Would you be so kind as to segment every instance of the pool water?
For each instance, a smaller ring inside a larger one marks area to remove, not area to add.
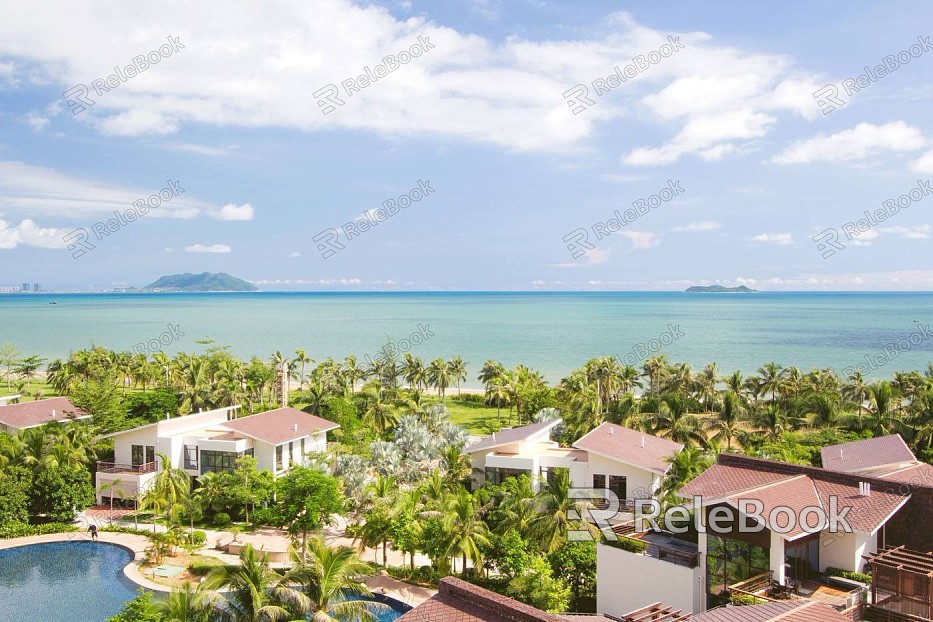
[[[351,600],[366,600],[387,604],[392,609],[387,609],[383,607],[373,608],[379,622],[393,622],[412,609],[412,607],[392,598],[374,593],[372,597],[359,599],[351,597]]]
[[[123,569],[132,559],[131,553],[123,548],[104,542],[70,541],[17,547],[0,551],[0,620],[20,621],[33,620],[45,622],[102,622],[122,609],[123,604],[135,596],[135,585],[123,575]]]

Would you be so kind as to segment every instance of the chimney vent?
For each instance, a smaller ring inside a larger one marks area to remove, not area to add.
[[[293,430],[297,432],[299,427],[297,423],[293,424]]]
[[[644,436],[642,436],[641,439],[641,447],[644,448],[645,448],[645,445],[646,441]]]
[[[614,427],[611,425],[610,424],[609,431],[610,435],[614,435]]]
[[[52,409],[51,413],[51,417],[54,419],[56,416],[56,410],[54,409]]]
[[[870,483],[866,482],[859,482],[859,492],[860,496],[867,497],[871,496],[871,487]]]

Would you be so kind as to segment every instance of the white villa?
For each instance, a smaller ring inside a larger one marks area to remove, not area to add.
[[[96,475],[99,503],[110,496],[132,499],[151,484],[159,467],[158,453],[167,455],[173,466],[196,478],[208,472],[234,469],[238,458],[247,455],[256,457],[258,469],[271,471],[277,478],[295,464],[304,464],[308,453],[326,451],[326,433],[339,427],[335,423],[289,407],[237,418],[240,406],[232,406],[169,419],[100,437],[114,439],[114,461],[99,462]]]
[[[550,432],[561,420],[553,420],[500,431],[468,447],[465,451],[470,455],[475,487],[488,480],[499,485],[506,477],[522,474],[530,475],[535,492],[553,468],[568,468],[573,488],[599,488],[612,491],[620,500],[637,498],[646,499],[653,497],[670,466],[666,460],[681,450],[683,445],[610,423],[604,423],[581,438],[570,448],[565,448],[550,440]]]
[[[15,433],[21,430],[39,427],[50,423],[87,420],[91,417],[79,409],[67,397],[58,397],[19,403],[8,403],[22,398],[20,395],[13,395],[0,399],[0,432]]]

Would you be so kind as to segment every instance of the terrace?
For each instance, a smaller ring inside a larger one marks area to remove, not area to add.
[[[619,542],[606,541],[605,544],[658,560],[693,569],[698,567],[700,562],[700,555],[696,544],[677,538],[671,534],[652,530],[640,533],[625,532],[628,523],[614,526],[613,530],[620,538]]]
[[[867,587],[836,577],[824,577],[820,581],[812,580],[801,581],[787,580],[782,584],[773,579],[773,572],[769,571],[728,586],[727,591],[731,594],[738,594],[752,597],[763,603],[769,602],[805,600],[817,601],[831,606],[841,612],[859,605],[867,595]]]
[[[866,557],[870,565],[872,574],[870,615],[875,615],[870,619],[904,621],[933,619],[933,553],[922,553],[909,550],[904,547],[885,548],[876,554]]]
[[[155,472],[158,464],[154,461],[140,464],[128,464],[109,461],[97,461],[97,473],[125,474],[143,474]]]

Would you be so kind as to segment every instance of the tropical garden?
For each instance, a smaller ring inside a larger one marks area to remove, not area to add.
[[[92,418],[90,423],[64,423],[0,437],[0,524],[27,526],[64,521],[93,501],[92,472],[97,458],[106,459],[112,447],[94,440],[100,434],[212,407],[241,404],[247,414],[279,406],[287,389],[290,404],[341,424],[331,435],[328,455],[308,455],[308,464],[275,481],[246,458],[232,472],[207,474],[193,488],[185,473],[164,466],[153,489],[131,503],[151,520],[190,537],[198,526],[249,529],[268,524],[288,532],[294,544],[292,568],[273,571],[257,552],[245,552],[238,569],[212,569],[200,588],[189,587],[161,603],[141,594],[122,619],[184,620],[243,619],[354,619],[348,603],[359,583],[322,578],[320,556],[333,555],[347,561],[346,577],[359,577],[379,564],[399,579],[429,585],[451,573],[551,612],[591,610],[595,589],[595,544],[567,539],[569,531],[586,532],[568,497],[569,475],[558,468],[536,493],[525,476],[473,489],[467,448],[472,435],[560,416],[554,439],[568,445],[607,420],[684,444],[663,484],[662,495],[671,503],[677,490],[727,451],[820,466],[820,449],[829,444],[899,432],[922,460],[933,461],[933,370],[895,372],[887,379],[869,380],[857,372],[845,378],[828,369],[803,370],[770,362],[750,374],[721,372],[714,362],[699,369],[655,355],[635,367],[608,356],[591,359],[552,387],[534,368],[484,361],[474,373],[483,391],[464,391],[468,364],[459,357],[426,361],[409,353],[397,358],[390,347],[363,365],[356,359],[313,361],[304,351],[241,362],[225,348],[205,344],[204,353],[144,356],[95,348],[49,362],[44,379],[20,370],[18,356],[0,357],[7,385],[29,395],[66,395]],[[321,530],[340,515],[356,550],[328,547]],[[405,563],[391,567],[389,551],[400,552]],[[289,390],[277,378],[284,368],[292,382]],[[217,602],[217,588],[238,596]]]

